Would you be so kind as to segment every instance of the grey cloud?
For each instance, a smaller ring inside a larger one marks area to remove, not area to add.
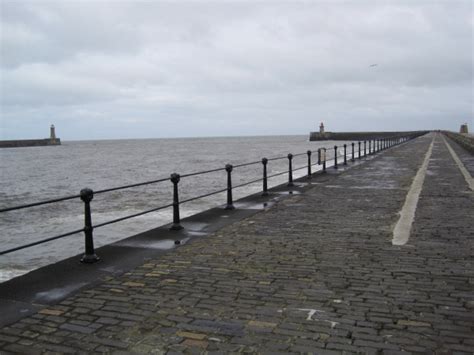
[[[441,2],[410,1],[392,2],[369,1],[359,2],[243,2],[239,3],[167,2],[69,2],[3,1],[1,16],[1,106],[3,135],[10,136],[18,120],[35,127],[49,124],[52,116],[72,139],[86,136],[79,121],[96,122],[105,138],[127,136],[182,136],[182,122],[186,121],[188,135],[270,134],[305,134],[323,119],[331,129],[368,129],[457,128],[459,121],[467,121],[472,115],[472,5],[471,1]]]

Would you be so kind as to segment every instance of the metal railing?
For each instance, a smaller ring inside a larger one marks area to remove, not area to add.
[[[49,242],[83,232],[85,237],[85,252],[80,262],[93,263],[99,260],[94,248],[93,233],[95,229],[168,208],[173,208],[173,219],[170,229],[175,231],[183,229],[180,217],[180,208],[182,204],[225,192],[227,197],[225,209],[230,210],[234,209],[232,190],[262,181],[262,196],[268,196],[268,180],[288,173],[288,181],[287,186],[294,186],[293,173],[298,170],[307,169],[307,179],[313,175],[312,167],[316,165],[322,165],[322,173],[326,172],[328,161],[334,160],[333,168],[338,169],[339,165],[339,159],[343,158],[343,164],[347,165],[349,155],[351,162],[365,157],[423,135],[427,131],[420,131],[404,136],[399,136],[364,141],[352,142],[350,146],[346,144],[339,146],[335,145],[333,149],[333,156],[327,156],[328,148],[320,148],[315,151],[309,150],[304,153],[271,158],[263,158],[259,161],[255,161],[236,165],[228,164],[221,168],[183,174],[173,173],[169,178],[165,178],[133,184],[115,187],[94,191],[89,188],[82,189],[79,194],[0,209],[0,213],[3,213],[71,200],[80,199],[84,205],[84,227],[65,233],[5,250],[0,251],[0,255],[11,253],[23,249]],[[167,204],[126,216],[114,219],[94,225],[92,221],[91,203],[95,195],[147,185],[162,183],[170,181],[173,185],[173,201]],[[185,178],[212,173],[226,170],[227,180],[227,188],[182,200],[179,199],[179,182]],[[233,186],[232,181],[233,169],[262,164],[262,178],[253,180]],[[268,176],[267,172],[268,162],[288,159],[288,169]],[[307,155],[307,164],[293,168],[293,158]],[[316,151],[318,155],[317,163],[312,163],[312,155]]]

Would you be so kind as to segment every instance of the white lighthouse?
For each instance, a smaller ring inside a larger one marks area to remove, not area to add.
[[[321,136],[323,136],[325,132],[324,127],[323,121],[322,123],[321,121],[320,128],[319,132]]]

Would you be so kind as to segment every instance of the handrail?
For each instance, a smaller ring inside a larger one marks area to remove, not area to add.
[[[113,191],[125,189],[135,187],[147,185],[151,184],[156,183],[167,181],[170,179],[168,178],[164,178],[156,180],[155,180],[139,183],[127,185],[111,188],[95,191],[93,192],[96,194],[104,193]]]
[[[171,207],[172,205],[173,204],[170,204],[166,205],[151,209],[141,212],[123,217],[119,218],[109,221],[98,224],[93,226],[93,228],[97,228],[105,226],[111,224],[119,222],[125,220],[143,215],[160,210]]]
[[[326,162],[334,160],[334,168],[338,169],[338,158],[344,157],[344,165],[347,165],[347,156],[351,157],[350,161],[354,162],[355,154],[355,143],[358,143],[358,151],[357,158],[359,159],[399,144],[427,133],[427,130],[403,136],[384,137],[379,139],[370,139],[367,152],[367,141],[353,142],[349,145],[335,146],[331,148],[322,147],[313,151],[309,150],[305,153],[291,154],[282,157],[264,158],[260,161],[256,161],[234,165],[228,164],[223,168],[217,168],[203,171],[188,173],[181,175],[174,173],[168,178],[164,178],[138,183],[109,188],[96,191],[87,188],[82,190],[80,194],[0,209],[1,213],[80,198],[84,203],[84,228],[5,250],[0,251],[0,255],[2,255],[69,236],[84,231],[86,239],[86,251],[81,261],[85,263],[92,263],[100,259],[95,254],[93,243],[93,230],[102,227],[153,212],[168,208],[173,207],[173,224],[170,230],[178,230],[183,228],[180,223],[179,210],[179,205],[228,191],[226,209],[234,209],[232,194],[232,190],[263,181],[263,191],[262,196],[268,195],[267,188],[268,179],[283,175],[288,173],[288,186],[293,186],[293,172],[304,169],[308,169],[307,178],[312,176],[311,167],[322,164],[322,173],[326,172]],[[173,202],[165,205],[93,225],[91,215],[90,204],[95,194],[101,194],[113,191],[164,182],[170,180],[173,184]],[[180,201],[178,185],[181,178],[185,178],[220,171],[227,171],[227,187],[219,190],[196,196]],[[231,177],[233,169],[258,164],[263,164],[263,177],[233,186]],[[274,161],[288,159],[288,169],[267,176],[267,166],[268,162]],[[308,156],[308,164],[293,168],[292,163],[293,157]],[[315,164],[311,162],[311,154],[318,152],[318,160]],[[340,153],[339,148],[344,147],[344,153]],[[363,142],[364,149],[360,150]],[[324,149],[325,155],[321,154]]]
[[[16,206],[0,209],[0,213],[16,210],[38,206],[52,203],[61,202],[73,199],[78,198],[81,196],[79,195],[71,195],[73,196],[68,196],[55,199],[48,200],[22,205]]]
[[[38,241],[27,244],[17,247],[1,251],[0,250],[0,255],[8,254],[9,253],[23,249],[33,246],[41,244],[58,239],[75,234],[79,233],[85,230],[84,229],[84,228],[69,232],[56,236],[52,237]]]

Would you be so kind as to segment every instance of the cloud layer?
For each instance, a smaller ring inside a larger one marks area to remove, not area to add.
[[[323,120],[329,130],[368,130],[457,129],[461,123],[468,122],[473,130],[473,14],[471,1],[421,2],[392,2],[370,1],[358,2],[141,2],[89,1],[69,2],[11,1],[3,0],[1,4],[1,139],[47,136],[49,123],[55,123],[62,139],[125,138],[191,136],[282,134],[306,134]]]

